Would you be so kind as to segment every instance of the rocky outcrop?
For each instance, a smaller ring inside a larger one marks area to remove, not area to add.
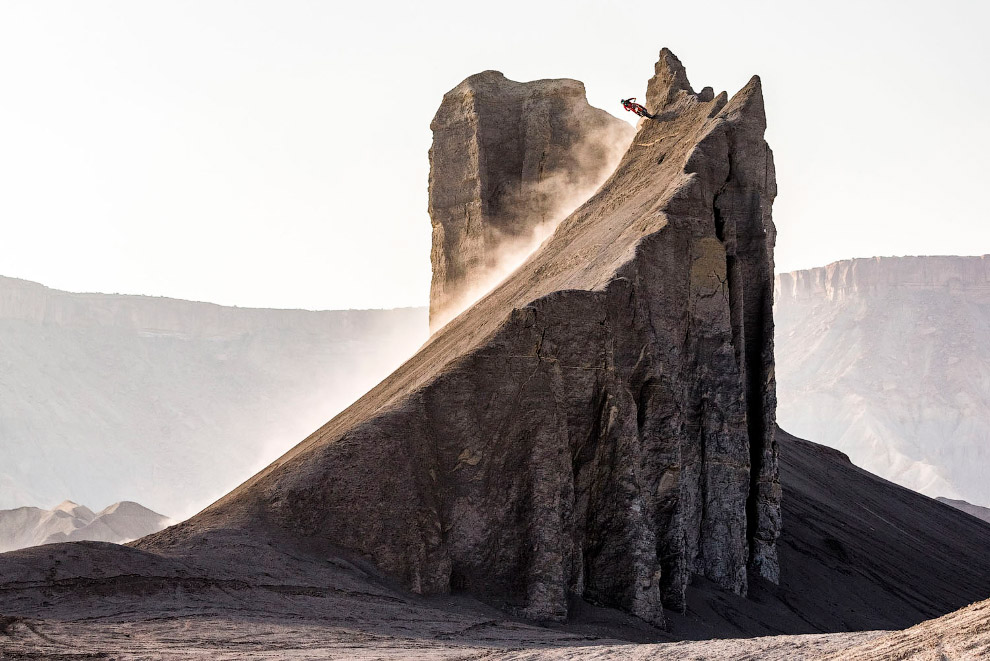
[[[436,330],[490,289],[528,256],[573,209],[588,198],[613,171],[635,132],[630,124],[588,104],[583,83],[567,79],[515,82],[492,70],[471,76],[447,93],[432,123],[434,141],[430,153],[429,209],[433,227],[432,263],[433,269],[430,303],[430,331]]]
[[[986,339],[990,334],[990,256],[913,256],[846,260],[823,267],[778,275],[775,317],[778,325],[777,372],[782,394],[778,416],[784,428],[842,450],[859,466],[926,495],[962,499],[979,504],[990,503],[990,486],[985,469],[990,436],[990,357],[986,350]]]
[[[747,568],[775,580],[780,491],[776,461],[771,303],[773,227],[769,213],[775,190],[771,153],[763,138],[765,122],[760,82],[755,77],[733,98],[693,93],[675,56],[664,50],[648,92],[664,119],[644,123],[614,174],[591,199],[559,225],[552,237],[502,284],[435,334],[421,350],[390,377],[278,461],[191,521],[141,542],[147,550],[194,547],[193,538],[218,527],[283,532],[362,555],[418,593],[465,590],[534,619],[565,619],[573,596],[626,610],[652,623],[663,622],[662,605],[681,608],[692,573],[739,595],[747,591]]]

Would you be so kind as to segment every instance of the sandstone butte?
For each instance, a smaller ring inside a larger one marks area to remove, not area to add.
[[[430,151],[429,210],[433,231],[430,325],[434,331],[483,295],[532,252],[575,207],[589,198],[615,169],[636,130],[628,123],[588,104],[582,82],[566,79],[515,83],[496,71],[487,71],[471,76],[445,95],[431,126],[435,137]]]
[[[323,541],[363,557],[416,593],[433,594],[462,589],[507,610],[535,619],[564,621],[572,596],[624,610],[654,624],[663,624],[663,606],[681,610],[692,573],[738,595],[747,593],[747,569],[775,582],[781,501],[774,431],[772,279],[774,171],[771,152],[764,140],[765,118],[760,82],[756,76],[733,97],[692,91],[681,63],[665,49],[648,84],[647,103],[658,119],[644,122],[612,175],[527,261],[484,298],[441,328],[419,352],[382,383],[274,463],[190,521],[140,542],[143,549],[162,551],[221,526]],[[457,189],[435,156],[431,191]],[[513,135],[520,120],[509,102],[502,129]],[[449,193],[477,204],[468,190]],[[530,155],[510,152],[508,160],[525,161]],[[433,155],[453,148],[434,143]],[[433,126],[444,126],[443,106]]]

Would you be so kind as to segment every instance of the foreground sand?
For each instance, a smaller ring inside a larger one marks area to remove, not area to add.
[[[599,640],[500,621],[445,634],[436,630],[420,636],[379,635],[311,622],[283,620],[278,623],[260,619],[205,616],[115,623],[85,621],[67,622],[27,620],[7,621],[0,642],[0,658],[18,659],[37,658],[67,659],[88,658],[139,659],[427,659],[435,660],[472,659],[709,659],[713,658],[818,659],[851,647],[867,645],[884,632],[787,636],[652,644],[634,644]]]
[[[338,617],[315,619],[305,614],[267,618],[252,614],[241,617],[208,612],[176,616],[118,612],[111,616],[39,620],[30,618],[0,617],[0,659],[80,659],[85,658],[140,659],[503,659],[517,661],[543,659],[575,660],[592,659],[666,660],[741,659],[782,660],[787,659],[916,660],[970,660],[990,658],[990,599],[902,631],[795,635],[641,644],[596,637],[594,616],[575,628],[542,627],[508,619],[471,600],[453,598],[433,604],[406,604],[401,616],[389,605],[378,608],[370,604],[340,613]],[[370,627],[365,618],[388,611],[389,619]],[[246,603],[245,612],[255,610]]]
[[[67,622],[13,619],[1,619],[0,659],[80,659],[84,658],[143,659],[291,659],[429,659],[434,660],[501,659],[517,661],[543,659],[577,660],[594,659],[663,660],[745,659],[778,660],[804,659],[899,660],[984,659],[990,657],[990,601],[984,601],[962,610],[903,631],[781,636],[649,644],[611,642],[497,620],[445,633],[439,620],[432,631],[421,636],[379,635],[314,622],[204,616],[116,623],[84,621]]]

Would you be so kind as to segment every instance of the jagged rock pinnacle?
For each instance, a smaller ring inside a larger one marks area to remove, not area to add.
[[[695,95],[686,75],[686,70],[677,57],[668,48],[663,48],[660,52],[658,61],[655,66],[655,74],[648,83],[647,90],[647,108],[654,113],[661,113],[678,100],[682,95]],[[711,96],[700,100],[710,100]]]

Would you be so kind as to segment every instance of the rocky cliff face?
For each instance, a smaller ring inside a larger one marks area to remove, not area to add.
[[[755,77],[734,97],[692,92],[679,61],[665,49],[647,93],[661,119],[643,123],[615,172],[593,197],[559,225],[548,241],[496,289],[436,333],[421,351],[372,391],[272,465],[197,517],[141,542],[148,550],[191,549],[218,528],[254,531],[254,535],[290,534],[362,555],[421,594],[465,590],[535,619],[565,619],[572,596],[623,609],[653,623],[663,622],[662,605],[681,608],[690,576],[698,573],[731,592],[747,592],[747,565],[766,578],[776,579],[780,493],[774,432],[773,329],[771,316],[774,176],[771,153],[763,138],[765,121],[760,83]]]
[[[984,471],[990,445],[990,359],[985,342],[990,333],[990,258],[985,257],[915,257],[856,259],[779,276],[776,315],[780,332],[777,361],[781,390],[780,421],[787,429],[843,450],[858,465],[888,479],[931,496],[961,498],[977,504],[990,504],[990,485]]]
[[[495,71],[486,71],[470,77],[446,94],[432,124],[434,140],[430,153],[429,207],[433,228],[430,328],[436,330],[490,289],[528,256],[574,208],[587,199],[613,171],[635,132],[630,124],[588,104],[583,83],[567,79],[514,82]]]
[[[781,274],[777,278],[776,286],[782,312],[788,312],[796,301],[838,301],[859,295],[894,295],[898,292],[930,292],[944,294],[959,292],[970,292],[990,299],[990,255],[978,256],[929,256],[883,257],[839,261],[823,267]]]

